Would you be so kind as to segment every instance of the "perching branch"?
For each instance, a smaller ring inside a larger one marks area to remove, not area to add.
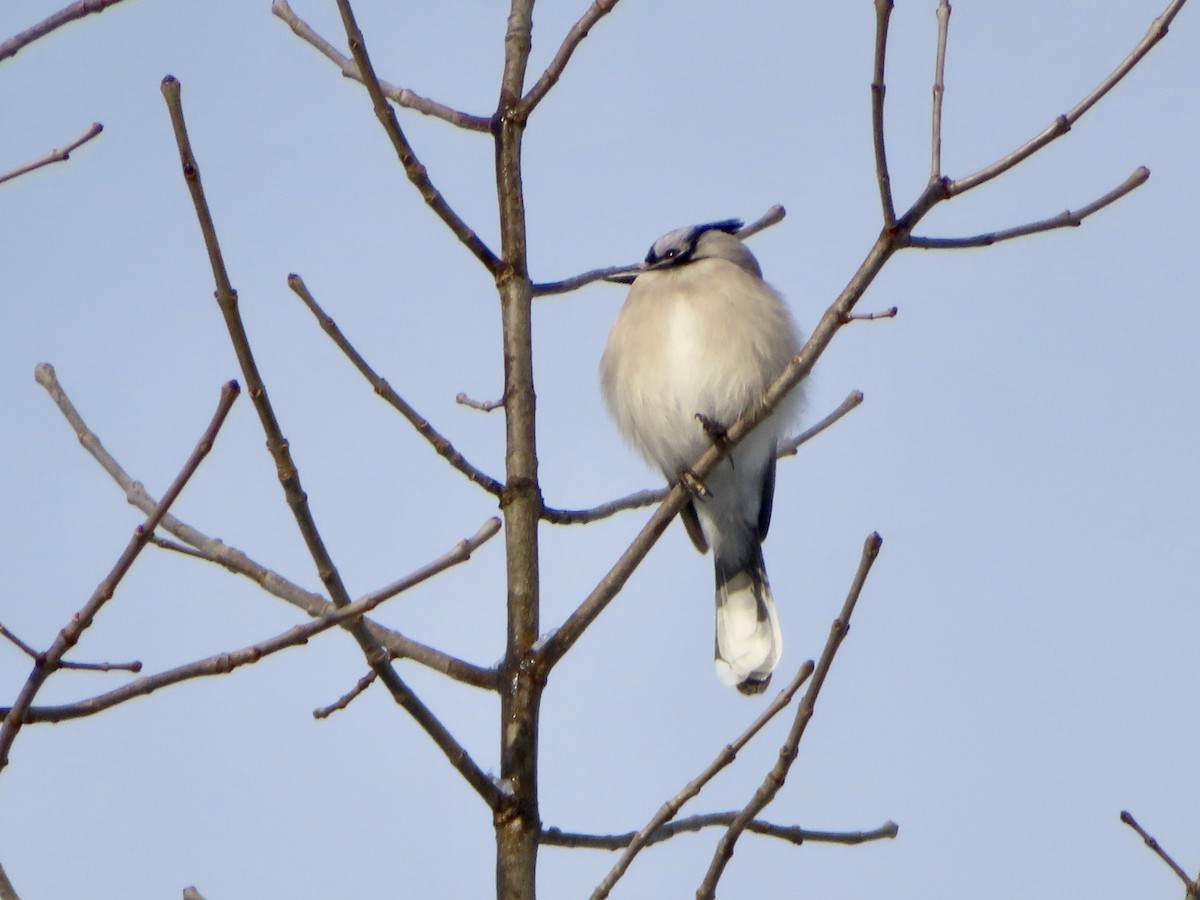
[[[400,126],[394,110],[388,103],[367,52],[363,35],[358,26],[348,0],[337,0],[352,56],[372,102],[377,117],[389,138],[406,175],[419,192],[424,200],[460,240],[494,277],[499,277],[505,269],[502,261],[460,217],[430,180],[426,169],[416,156]]]
[[[543,74],[522,99],[515,112],[522,121],[526,120],[535,108],[558,81],[575,50],[596,23],[614,8],[618,0],[595,0],[580,19],[573,25],[553,59]]]
[[[259,419],[288,504],[321,579],[336,607],[346,607],[352,603],[338,570],[328,552],[310,508],[287,442],[283,435],[255,361],[238,307],[237,295],[230,282],[188,134],[181,104],[179,82],[171,75],[162,81],[162,90],[169,109],[185,179],[196,212],[212,268],[217,300]],[[501,802],[501,793],[491,779],[479,768],[441,722],[396,673],[389,656],[359,618],[348,619],[347,628],[395,701],[422,727],[464,779],[495,810]]]
[[[221,653],[156,674],[135,679],[117,689],[70,704],[28,708],[23,717],[23,723],[54,723],[90,716],[138,697],[146,696],[165,687],[200,678],[226,674],[286,649],[305,644],[310,638],[368,613],[390,598],[470,558],[471,554],[500,530],[500,520],[492,517],[471,537],[460,541],[443,556],[416,570],[404,579],[404,586],[398,589],[392,586],[372,593],[348,605],[289,629],[277,635],[240,649]]]
[[[447,122],[467,130],[486,133],[490,130],[490,117],[471,115],[417,94],[406,88],[400,88],[380,79],[379,84],[383,94],[398,105]],[[312,46],[338,66],[344,76],[361,83],[365,83],[354,61],[341,53],[296,15],[286,0],[273,0],[271,12],[285,22],[297,36]]]
[[[603,519],[622,511],[652,505],[662,501],[667,496],[668,488],[642,490],[588,509],[571,510],[544,507],[542,519],[553,524],[576,524],[587,523]],[[777,458],[796,455],[798,448],[830,427],[863,402],[863,392],[854,390],[835,410],[806,430],[792,437],[783,439],[777,445]]]
[[[38,692],[49,677],[60,668],[63,657],[78,641],[103,606],[114,594],[117,587],[148,542],[150,536],[212,448],[214,440],[240,390],[236,382],[231,381],[223,386],[216,411],[192,453],[155,508],[141,525],[136,528],[125,549],[106,577],[101,581],[89,599],[61,630],[49,649],[38,657],[26,682],[12,706],[6,713],[0,732],[0,770],[7,766],[9,751]]]
[[[62,26],[91,14],[99,13],[121,1],[119,0],[80,0],[63,8],[35,25],[0,43],[0,61],[10,58],[26,46],[43,37]]]
[[[54,149],[42,157],[18,167],[6,173],[0,174],[0,184],[13,179],[42,167],[58,162],[68,161],[71,152],[99,135],[104,128],[101,123],[95,122],[85,132],[61,149]],[[110,0],[111,3],[118,0]]]
[[[1117,201],[1146,182],[1150,176],[1150,170],[1143,166],[1136,169],[1123,183],[1101,197],[1076,211],[1067,210],[1055,216],[1014,228],[961,238],[938,238],[909,236],[908,246],[925,249],[956,249],[981,247],[1032,234],[1068,227],[1079,227],[1086,218]]]
[[[723,748],[708,767],[663,805],[650,820],[628,843],[624,852],[591,895],[591,900],[603,900],[608,897],[616,883],[624,874],[635,857],[678,813],[685,804],[694,797],[723,769],[734,761],[738,752],[782,709],[787,706],[798,689],[812,675],[814,667],[811,660],[803,664],[789,683],[738,738]],[[665,835],[658,840],[667,839]]]
[[[229,571],[252,580],[266,592],[285,601],[315,617],[325,615],[336,608],[329,600],[298,585],[252,559],[243,552],[203,533],[168,513],[162,519],[160,527],[188,545],[177,545],[156,535],[149,540],[158,546],[217,564]],[[158,504],[147,492],[141,482],[133,479],[107,451],[97,436],[86,424],[61,385],[52,366],[42,363],[36,368],[35,378],[51,397],[84,448],[123,491],[128,503],[148,515]],[[496,684],[495,669],[476,666],[434,649],[374,622],[364,619],[371,634],[394,658],[410,659],[463,683],[494,691]]]
[[[428,441],[435,451],[469,479],[498,498],[503,490],[503,485],[474,466],[442,435],[395,391],[385,379],[378,375],[341,331],[335,322],[317,302],[299,275],[291,273],[288,277],[288,285],[301,299],[316,318],[322,329],[382,398],[395,409]]]
[[[805,694],[796,712],[792,727],[779,754],[779,760],[766,777],[750,801],[729,826],[717,845],[708,871],[696,894],[698,900],[710,900],[716,896],[716,887],[733,852],[735,844],[748,825],[774,798],[784,783],[791,767],[798,755],[798,747],[814,711],[815,704],[838,649],[849,630],[850,620],[865,581],[883,543],[878,533],[873,533],[866,539],[858,568],[842,610],[832,624],[830,634]]]

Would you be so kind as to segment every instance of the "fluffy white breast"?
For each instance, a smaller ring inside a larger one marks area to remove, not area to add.
[[[699,456],[710,441],[695,418],[698,412],[727,425],[751,407],[797,351],[799,342],[793,321],[781,297],[765,283],[725,260],[705,259],[677,268],[644,273],[636,280],[610,334],[600,366],[604,396],[621,432],[648,460],[670,476]],[[761,427],[778,432],[783,430],[800,402],[796,391],[782,409]]]

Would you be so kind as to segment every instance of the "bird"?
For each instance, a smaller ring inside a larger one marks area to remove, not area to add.
[[[690,465],[739,417],[756,407],[769,387],[800,349],[801,337],[784,298],[763,280],[760,264],[736,235],[743,222],[729,219],[672,230],[653,243],[643,264],[630,270],[632,285],[608,337],[600,365],[601,390],[609,411],[623,437],[670,481],[688,479]],[[750,695],[765,691],[782,652],[782,634],[761,547],[770,526],[775,482],[777,444],[802,404],[802,386],[798,386],[693,488],[680,516],[691,541],[702,554],[712,548],[716,583],[715,664],[720,681]]]

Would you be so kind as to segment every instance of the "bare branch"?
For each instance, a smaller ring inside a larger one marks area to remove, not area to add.
[[[132,566],[162,518],[210,451],[216,436],[240,390],[236,382],[230,381],[223,386],[216,411],[193,451],[155,509],[135,531],[123,552],[108,574],[99,584],[89,599],[61,630],[49,649],[37,657],[31,673],[0,727],[0,770],[7,766],[9,752],[36,695],[48,677],[58,670],[65,654],[76,644]]]
[[[843,322],[848,323],[854,321],[873,321],[883,319],[894,318],[898,313],[898,307],[893,306],[884,310],[870,313],[848,313],[844,315]]]
[[[367,674],[360,678],[352,689],[332,704],[313,711],[313,718],[318,719],[327,718],[336,712],[347,708],[351,702],[363,693],[378,677],[376,670],[370,670]]]
[[[20,900],[19,896],[4,870],[0,865],[0,900]]]
[[[798,689],[813,673],[814,666],[811,660],[803,664],[789,683],[738,738],[723,748],[709,765],[698,776],[687,783],[676,795],[666,802],[650,820],[628,843],[624,852],[591,895],[591,900],[602,900],[607,897],[641,849],[651,843],[651,838],[676,816],[682,807],[693,798],[723,769],[734,761],[738,752],[781,710],[787,706]]]
[[[773,799],[785,782],[788,773],[798,754],[798,747],[813,713],[818,696],[840,645],[848,631],[852,614],[866,579],[881,547],[882,539],[874,532],[865,541],[859,566],[840,614],[833,622],[830,634],[803,699],[797,709],[790,732],[779,754],[778,760],[750,801],[729,826],[717,845],[708,871],[696,894],[698,900],[711,900],[716,894],[716,886],[734,850],[735,844],[746,827]]]
[[[971,175],[947,183],[948,196],[961,194],[990,180],[1014,167],[1049,143],[1066,133],[1083,115],[1116,85],[1168,32],[1170,24],[1187,0],[1173,0],[1162,14],[1156,18],[1144,36],[1116,69],[1068,112],[1059,116],[1039,134],[1003,158]]]
[[[1185,884],[1189,898],[1200,892],[1200,879],[1192,880],[1187,873],[1159,844],[1155,838],[1145,831],[1129,811],[1121,811],[1120,816],[1121,821],[1138,833],[1148,847],[1166,863]]]
[[[778,203],[768,209],[760,218],[744,226],[736,233],[737,237],[743,241],[783,221],[786,216],[786,208]]]
[[[777,448],[777,456],[781,458],[796,454],[798,448],[830,427],[850,412],[862,404],[864,397],[863,392],[854,389],[836,409],[808,429],[793,437],[781,440]]]
[[[407,176],[429,206],[494,277],[500,277],[504,270],[504,264],[473,230],[462,220],[431,181],[423,164],[419,161],[400,126],[394,110],[388,103],[366,49],[363,36],[356,22],[348,0],[337,0],[352,55],[363,82],[372,101],[375,113],[389,138]]]
[[[4,637],[21,650],[24,654],[32,659],[38,659],[39,653],[34,648],[0,623],[0,636]]]
[[[632,280],[632,274],[641,267],[640,262],[618,266],[613,266],[596,269],[556,282],[537,283],[532,286],[534,296],[546,296],[567,293],[598,281],[608,281],[612,283],[627,283]],[[742,228],[737,234],[740,239],[744,240],[782,221],[786,215],[786,209],[781,205],[776,204],[771,207],[758,219]]]
[[[642,490],[588,509],[562,509],[551,507],[544,507],[542,513],[543,520],[555,524],[584,524],[607,518],[621,511],[652,505],[666,499],[668,488],[663,488]]]
[[[121,0],[80,0],[63,8],[35,25],[0,43],[0,61],[10,58],[26,46],[68,23],[92,14],[101,12]]]
[[[526,119],[558,81],[575,50],[596,23],[614,8],[618,0],[595,0],[576,23],[571,28],[555,56],[543,74],[521,101],[516,111],[517,116],[522,120]]]
[[[127,663],[91,663],[60,660],[59,668],[90,671],[127,671],[136,673],[141,671],[143,665],[139,660]],[[2,624],[0,624],[0,636],[6,638],[40,666],[42,655],[31,646]]]
[[[355,367],[372,386],[377,394],[402,415],[430,444],[438,454],[469,479],[497,497],[503,492],[503,485],[474,466],[439,432],[395,391],[385,379],[378,375],[340,330],[336,323],[317,302],[299,275],[293,273],[288,276],[288,286],[301,299],[316,318],[320,326]]]
[[[442,120],[467,130],[487,133],[490,128],[490,117],[472,115],[452,108],[417,94],[406,88],[400,88],[380,79],[379,84],[383,94],[398,105]],[[344,77],[365,83],[354,61],[340,52],[296,15],[286,0],[273,0],[271,11],[288,25],[294,33],[338,66]]]
[[[374,592],[356,601],[269,638],[237,650],[221,653],[156,674],[135,679],[116,689],[72,704],[27,708],[21,720],[25,723],[54,723],[90,716],[138,697],[146,696],[168,686],[199,678],[223,675],[291,647],[302,645],[318,634],[361,617],[401,591],[388,588]],[[453,566],[467,561],[473,552],[500,531],[500,521],[492,517],[471,537],[460,541],[447,553],[408,576],[405,587],[412,587]]]
[[[937,11],[938,31],[935,76],[933,87],[932,128],[931,173],[930,177],[934,182],[942,177],[942,118],[945,83],[944,79],[945,63],[949,21],[951,13],[951,6],[948,0],[941,0]]]
[[[273,459],[286,500],[321,579],[335,606],[345,607],[352,603],[338,570],[328,552],[312,513],[297,469],[291,457],[289,444],[283,435],[255,361],[237,304],[237,295],[230,282],[188,135],[181,105],[180,84],[172,75],[162,81],[162,92],[166,99],[181,159],[184,178],[191,195],[212,268],[217,300]],[[395,701],[422,727],[463,778],[495,810],[502,801],[502,793],[395,671],[390,657],[359,618],[347,621],[347,628]],[[358,43],[352,38],[350,43],[369,82],[375,81],[368,62],[363,66],[360,34]],[[353,23],[345,0],[337,0],[349,27]],[[378,84],[374,82],[373,93],[378,96]],[[382,105],[392,111],[381,98]]]
[[[150,540],[158,546],[214,563],[233,573],[250,579],[268,593],[293,605],[314,617],[325,615],[336,608],[328,599],[303,588],[257,562],[240,550],[208,536],[167,513],[159,526],[190,546],[186,547],[152,535]],[[44,363],[36,368],[36,379],[51,397],[85,449],[123,491],[129,504],[148,514],[157,506],[156,500],[148,494],[141,483],[133,479],[107,451],[79,414],[59,382],[52,366]],[[434,649],[374,622],[364,620],[372,636],[395,658],[409,659],[471,686],[492,690],[497,686],[495,669],[476,666]]]
[[[532,284],[533,296],[547,296],[571,292],[592,283],[599,281],[606,281],[613,277],[625,274],[636,268],[638,263],[614,266],[595,269],[560,281]]]
[[[856,845],[884,839],[892,839],[898,835],[898,826],[890,820],[872,831],[842,832],[810,830],[795,826],[783,826],[759,819],[749,822],[745,830],[765,836],[777,838],[798,845],[808,842]],[[545,846],[616,851],[627,847],[638,833],[632,832],[616,835],[602,835],[563,831],[557,828],[548,828],[542,833],[541,842]],[[693,833],[708,827],[727,827],[738,816],[738,810],[691,816],[676,820],[662,826],[647,839],[645,846],[652,846],[684,833]]]
[[[894,0],[875,0],[876,20],[876,30],[873,79],[871,84],[872,106],[872,129],[877,178],[885,229],[893,226],[896,219],[886,152],[884,121],[884,103],[886,88],[884,77],[889,23]]]
[[[18,167],[6,173],[0,174],[0,184],[40,168],[54,163],[68,160],[71,152],[99,135],[103,129],[102,123],[95,122],[85,132],[61,149],[53,149],[43,157]]]
[[[472,398],[460,391],[455,398],[457,403],[484,412],[490,412],[504,407],[504,401],[503,397],[494,401],[479,401]]]
[[[1028,235],[1068,227],[1078,227],[1086,218],[1117,201],[1146,182],[1150,176],[1150,170],[1143,166],[1135,170],[1123,183],[1093,202],[1076,211],[1067,210],[1055,216],[1014,228],[962,238],[936,238],[912,236],[908,239],[909,246],[925,249],[956,249],[982,247]]]

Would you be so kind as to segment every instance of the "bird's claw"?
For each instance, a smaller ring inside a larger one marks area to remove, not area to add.
[[[691,469],[684,468],[679,471],[679,481],[688,492],[694,497],[704,499],[711,497],[711,493],[700,478]]]

